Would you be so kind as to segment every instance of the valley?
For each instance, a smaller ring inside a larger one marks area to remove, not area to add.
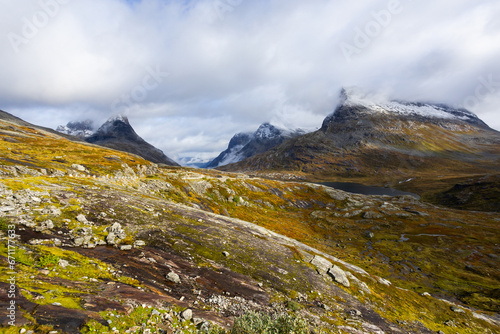
[[[57,134],[4,116],[0,122],[1,158],[0,215],[2,231],[1,268],[2,283],[8,280],[10,226],[15,225],[16,327],[8,326],[8,283],[0,284],[0,300],[3,330],[7,333],[18,333],[22,329],[36,333],[187,333],[232,331],[239,322],[257,312],[271,315],[305,333],[307,328],[319,333],[496,333],[499,329],[499,215],[493,212],[475,212],[442,207],[406,195],[393,197],[354,194],[297,179],[291,173],[288,182],[269,178],[270,174],[257,175],[152,164],[138,156],[68,139]],[[456,189],[449,196],[459,196],[461,189]]]

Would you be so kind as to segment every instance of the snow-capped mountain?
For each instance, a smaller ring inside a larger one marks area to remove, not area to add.
[[[66,134],[78,137],[84,139],[93,135],[94,131],[93,121],[89,120],[83,121],[76,121],[70,122],[66,125],[61,125],[57,127],[56,131]]]
[[[167,156],[160,150],[148,143],[136,133],[130,124],[127,117],[120,115],[109,119],[91,136],[85,139],[87,142],[135,154],[155,163],[161,163],[169,165],[178,166],[178,164]]]
[[[426,118],[430,120],[434,120],[438,119],[454,121],[462,121],[480,126],[486,126],[486,124],[477,117],[474,113],[462,108],[456,108],[443,104],[439,104],[416,102],[407,102],[387,99],[380,95],[366,93],[355,87],[341,89],[341,93],[340,106],[347,107],[364,108],[364,112],[373,114],[380,113],[380,114],[406,116]],[[328,123],[335,119],[336,113],[339,109],[337,109],[326,118],[323,124]]]
[[[355,178],[374,184],[398,182],[414,178],[417,175],[436,175],[498,172],[500,161],[500,133],[490,128],[473,113],[469,111],[440,104],[398,101],[392,101],[374,94],[370,95],[351,89],[342,89],[340,102],[333,112],[325,118],[320,130],[290,139],[262,154],[221,168],[230,171],[253,171],[260,172],[271,171],[298,172],[303,176],[315,179]]]
[[[249,157],[265,152],[274,147],[282,143],[286,140],[301,135],[305,134],[305,131],[298,129],[293,130],[280,128],[269,123],[264,123],[253,133],[237,133],[230,141],[227,149],[220,154],[220,155],[207,165],[208,168],[213,168],[241,161]]]

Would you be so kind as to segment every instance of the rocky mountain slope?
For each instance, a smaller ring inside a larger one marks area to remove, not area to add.
[[[339,181],[347,179],[371,185],[388,185],[404,190],[412,190],[424,195],[448,190],[453,186],[452,181],[461,177],[482,177],[489,174],[498,174],[500,165],[500,133],[490,128],[475,115],[467,110],[448,107],[443,105],[389,101],[365,95],[356,91],[343,90],[341,102],[334,112],[325,119],[320,130],[294,138],[262,154],[231,165],[221,167],[221,170],[253,172],[261,175],[277,172],[308,180],[320,180]],[[450,179],[450,182],[438,182],[444,186],[436,190],[427,184],[439,179]]]
[[[270,124],[271,123],[264,123],[253,133],[237,133],[230,141],[227,149],[207,165],[208,168],[213,168],[240,161],[266,151],[282,143],[286,140],[292,138],[305,134],[305,133],[302,129],[291,130],[283,129]]]
[[[167,156],[160,150],[148,143],[136,133],[125,116],[117,116],[110,119],[106,122],[92,135],[85,138],[87,142],[102,146],[107,147],[126,152],[135,154],[144,158],[145,159],[154,163],[160,163],[173,166],[178,166],[178,164]]]
[[[66,139],[61,136],[13,119],[0,120],[0,191],[0,312],[3,329],[14,333],[186,333],[238,331],[272,314],[279,333],[308,333],[311,329],[318,333],[496,333],[500,330],[499,266],[499,214],[451,210],[423,203],[412,197],[362,196],[308,183],[281,182],[210,170],[195,170],[155,165],[134,155]],[[7,308],[14,304],[14,314]]]

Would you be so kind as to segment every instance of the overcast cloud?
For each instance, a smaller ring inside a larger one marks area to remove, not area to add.
[[[186,157],[212,158],[223,150],[234,133],[255,130],[259,124],[269,121],[277,125],[315,129],[334,108],[341,86],[358,86],[364,89],[383,92],[392,98],[446,103],[469,108],[493,128],[500,130],[500,0],[360,0],[356,1],[338,0],[128,0],[0,0],[0,108],[33,123],[54,128],[73,120],[94,119],[97,124],[118,113],[126,114],[139,135],[175,159]]]

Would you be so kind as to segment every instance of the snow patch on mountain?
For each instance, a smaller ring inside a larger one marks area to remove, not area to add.
[[[351,87],[342,89],[340,105],[351,107],[364,107],[370,112],[376,112],[388,114],[392,114],[414,116],[419,116],[427,118],[434,118],[465,121],[476,123],[479,119],[475,114],[465,109],[459,108],[454,108],[446,105],[440,104],[413,102],[409,102],[390,100],[382,94],[367,93],[356,87]]]
[[[296,136],[305,134],[306,132],[301,129],[288,129],[275,126],[269,123],[264,123],[253,133],[239,133],[232,138],[226,150],[221,153],[218,157],[208,164],[208,168],[214,168],[225,165],[238,162],[256,154],[262,153],[270,149],[288,139]]]
[[[94,134],[94,130],[93,121],[89,120],[84,121],[80,121],[70,122],[66,125],[61,125],[56,128],[56,131],[66,134],[78,137],[83,139],[91,136]]]
[[[112,129],[115,124],[115,122],[122,122],[129,125],[130,124],[127,117],[123,115],[117,115],[115,116],[110,118],[95,132],[98,133],[106,133],[110,131],[110,129]]]

